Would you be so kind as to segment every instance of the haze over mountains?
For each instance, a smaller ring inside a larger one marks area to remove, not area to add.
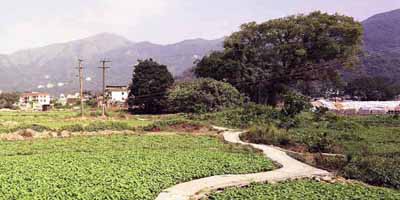
[[[0,55],[0,90],[7,91],[17,90],[20,91],[49,91],[54,93],[65,92],[72,92],[76,90],[78,82],[77,73],[77,59],[81,58],[85,60],[84,65],[84,75],[88,79],[85,83],[85,88],[89,90],[100,88],[101,78],[100,63],[99,61],[105,58],[113,61],[107,75],[107,83],[121,85],[128,84],[132,75],[133,65],[136,64],[138,59],[152,58],[168,66],[170,70],[175,76],[179,76],[186,69],[192,67],[195,60],[202,57],[212,50],[218,50],[222,48],[222,43],[223,39],[213,40],[206,40],[200,39],[186,40],[175,44],[167,45],[160,45],[147,42],[132,42],[119,35],[107,33],[102,33],[89,38],[32,49],[19,51],[9,55]]]
[[[386,77],[400,84],[399,76],[400,78],[400,9],[392,11],[375,15],[362,22],[364,29],[364,45],[365,55],[362,59],[362,64],[359,69],[354,75],[379,76]]]
[[[223,39],[211,40],[196,39],[183,41],[175,44],[165,45],[154,44],[149,42],[133,42],[123,37],[108,33],[103,33],[85,39],[51,45],[39,48],[19,51],[9,55],[0,55],[0,90],[7,91],[47,91],[55,93],[76,91],[78,81],[77,76],[77,58],[84,58],[85,76],[89,78],[85,83],[85,88],[91,90],[100,88],[101,81],[100,60],[105,58],[113,61],[112,68],[108,70],[107,79],[107,84],[128,84],[132,75],[133,66],[139,59],[152,58],[163,64],[167,65],[172,73],[176,76],[180,76],[184,71],[192,67],[194,61],[214,50],[222,50]],[[348,74],[349,78],[362,75],[383,76],[396,80],[400,75],[400,9],[376,15],[362,22],[365,30],[364,47],[366,54],[362,59],[362,64],[357,72]]]

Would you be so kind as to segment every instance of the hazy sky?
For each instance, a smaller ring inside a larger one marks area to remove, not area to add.
[[[292,14],[305,13],[315,10],[320,10],[332,13],[336,12],[353,16],[358,20],[362,20],[374,14],[400,8],[400,0],[14,0],[2,2],[0,9],[0,53],[9,53],[16,50],[41,46],[57,42],[64,42],[89,36],[103,32],[109,32],[122,35],[133,41],[149,41],[162,44],[171,43],[191,38],[198,38],[215,39],[229,34],[234,31],[238,30],[238,26],[243,23],[253,21],[263,21]]]

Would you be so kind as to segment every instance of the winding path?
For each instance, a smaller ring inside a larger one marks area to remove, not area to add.
[[[224,138],[227,142],[246,145],[250,145],[255,148],[263,151],[263,154],[270,159],[280,164],[282,167],[276,170],[265,172],[251,174],[235,175],[221,175],[204,178],[184,183],[179,184],[167,189],[160,193],[156,200],[183,200],[198,199],[211,192],[220,189],[236,186],[244,186],[256,182],[260,183],[265,182],[271,183],[294,179],[331,176],[329,172],[315,168],[294,159],[289,156],[284,152],[272,146],[247,143],[240,140],[239,136],[244,131],[235,131],[217,127],[213,127],[222,132]]]

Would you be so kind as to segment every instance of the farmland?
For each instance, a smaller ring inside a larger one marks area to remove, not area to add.
[[[65,139],[55,139],[14,142],[0,142],[0,199],[154,199],[161,190],[178,183],[198,178],[221,174],[256,172],[273,169],[273,164],[258,153],[240,147],[224,144],[214,137],[204,136],[152,136],[139,135],[135,136],[79,137]]]
[[[91,124],[102,123],[107,123],[116,122],[125,126],[130,129],[134,127],[140,126],[144,126],[149,124],[153,121],[150,119],[146,121],[144,120],[139,120],[136,118],[123,113],[119,113],[113,112],[110,113],[111,117],[106,121],[95,117],[88,114],[85,119],[81,119],[76,112],[66,111],[54,111],[52,112],[0,112],[0,133],[7,133],[15,131],[19,129],[23,129],[32,127],[33,125],[42,127],[40,129],[45,129],[57,131],[76,125],[87,126]]]
[[[396,200],[400,199],[400,192],[393,190],[381,188],[368,187],[358,184],[350,184],[338,183],[332,184],[328,183],[324,183],[308,180],[300,180],[298,181],[294,181],[275,184],[254,184],[244,188],[230,188],[221,193],[217,193],[210,195],[209,200],[222,200],[241,199],[264,200],[286,199],[291,200],[303,199],[310,200],[332,200],[341,199],[345,200],[366,199],[375,199]]]
[[[331,153],[342,154],[346,157],[346,161],[324,160],[317,160],[317,166],[336,171],[343,177],[360,180],[373,185],[389,187],[399,189],[400,187],[399,167],[400,161],[400,152],[398,147],[400,146],[400,120],[395,116],[386,116],[350,117],[339,116],[329,113],[323,116],[317,116],[311,113],[304,113],[296,118],[295,125],[287,130],[278,127],[273,125],[261,126],[251,128],[250,132],[244,135],[242,139],[258,143],[272,144],[284,148],[303,153]]]

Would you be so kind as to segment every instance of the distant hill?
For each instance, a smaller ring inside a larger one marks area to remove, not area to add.
[[[13,90],[24,91],[49,91],[53,93],[70,92],[75,92],[78,85],[77,77],[77,59],[81,58],[85,60],[84,65],[84,72],[89,81],[85,81],[85,88],[90,89],[99,89],[101,82],[100,60],[105,58],[113,61],[112,68],[108,71],[107,76],[108,84],[128,84],[132,75],[133,65],[140,59],[152,58],[168,66],[171,72],[176,76],[180,76],[183,72],[192,67],[195,60],[202,57],[213,50],[218,50],[222,49],[222,43],[223,39],[215,40],[205,40],[201,39],[187,40],[175,44],[167,45],[160,45],[147,42],[140,42],[136,43],[118,35],[106,33],[102,33],[94,36],[83,39],[65,43],[55,44],[43,47],[19,51],[9,55],[0,55],[0,90],[7,91]]]
[[[223,39],[212,40],[196,39],[183,41],[175,44],[165,45],[154,44],[149,42],[133,42],[118,35],[107,33],[103,33],[79,40],[51,45],[43,47],[19,51],[9,55],[0,55],[0,90],[35,91],[48,91],[52,93],[69,92],[77,91],[77,58],[84,58],[85,76],[91,81],[85,81],[85,88],[91,90],[100,88],[101,78],[100,70],[98,69],[100,60],[106,58],[113,61],[112,66],[107,75],[108,84],[128,84],[131,78],[133,66],[139,59],[152,58],[163,64],[167,65],[174,76],[183,79],[190,76],[189,70],[193,66],[193,62],[214,50],[222,50]],[[353,71],[345,73],[345,79],[351,79],[361,75],[372,76],[383,76],[400,82],[400,34],[400,9],[375,15],[362,22],[365,31],[364,40],[364,46],[365,54],[361,59],[360,67]]]
[[[375,15],[362,22],[364,29],[364,45],[365,55],[361,59],[361,64],[359,68],[356,72],[346,74],[347,79],[359,76],[380,76],[389,78],[400,83],[400,61],[400,9]]]

